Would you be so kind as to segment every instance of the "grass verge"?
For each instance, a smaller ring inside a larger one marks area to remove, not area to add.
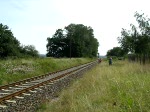
[[[58,70],[64,69],[67,68],[81,64],[92,61],[94,59],[86,58],[70,58],[72,59],[66,58],[41,58],[35,59],[31,58],[33,59],[26,59],[8,60],[0,60],[0,85],[8,84],[9,83],[31,77],[45,74],[46,73],[52,72]]]

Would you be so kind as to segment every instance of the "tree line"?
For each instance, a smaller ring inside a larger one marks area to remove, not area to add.
[[[117,48],[118,50],[118,52],[115,52],[114,52],[117,57],[118,55],[117,53],[119,53],[119,57],[120,56],[124,56],[127,55],[131,61],[137,61],[144,64],[147,62],[150,62],[150,25],[149,23],[150,19],[146,17],[145,17],[144,13],[142,14],[137,13],[139,12],[135,12],[134,18],[135,17],[138,24],[138,26],[134,25],[135,24],[130,24],[131,28],[130,30],[122,29],[120,38],[119,36],[118,39],[119,44],[120,42],[120,47]],[[109,51],[114,51],[115,48],[112,49],[107,52],[108,57],[112,52]]]
[[[57,29],[55,33],[51,38],[49,36],[47,39],[48,42],[46,46],[47,48],[47,52],[46,56],[51,57],[92,57],[96,57],[97,56],[98,48],[99,44],[96,38],[94,38],[93,29],[90,27],[85,26],[82,24],[71,24],[62,29]],[[7,25],[3,25],[1,22],[0,27],[0,59],[13,58],[35,57],[39,57],[39,53],[38,52],[33,45],[22,45],[14,36],[12,32]]]
[[[0,27],[0,59],[13,58],[17,58],[32,57],[38,57],[38,52],[33,45],[21,45],[19,41],[15,38],[12,32],[7,25],[3,25],[1,22]]]
[[[63,28],[65,29],[57,29],[55,33],[52,37],[48,37],[47,40],[48,42],[46,46],[47,48],[47,54],[45,54],[49,57],[83,57],[96,57],[98,52],[98,48],[99,44],[96,38],[94,38],[93,29],[89,26],[85,26],[82,24],[70,24],[67,26]]]

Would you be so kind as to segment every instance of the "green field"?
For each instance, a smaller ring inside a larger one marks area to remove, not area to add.
[[[123,61],[118,61],[114,62],[112,66],[109,66],[108,63],[103,61],[103,62],[85,74],[84,77],[78,80],[74,81],[74,82],[70,87],[66,89],[61,92],[59,97],[43,104],[38,111],[39,112],[150,112],[150,65],[140,65],[136,63],[131,63]]]
[[[0,60],[0,85],[8,84],[9,83],[31,77],[41,75],[58,70],[59,70],[71,67],[71,66],[75,66],[81,64],[94,60],[95,59],[85,58],[70,58],[72,59],[66,58],[34,58],[36,59],[33,58],[29,59],[25,59],[7,60]]]

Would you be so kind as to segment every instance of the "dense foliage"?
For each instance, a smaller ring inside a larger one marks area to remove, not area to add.
[[[126,29],[122,29],[121,33],[121,37],[118,38],[120,45],[121,43],[121,48],[123,49],[130,54],[132,60],[135,60],[145,63],[147,59],[148,60],[150,61],[150,29],[149,20],[150,20],[149,18],[145,18],[144,15],[145,14],[140,14],[136,12],[134,16],[136,17],[136,21],[138,22],[138,27],[134,26],[136,25],[131,24],[131,30],[127,31]]]
[[[2,59],[10,57],[10,58],[14,57],[12,58],[25,57],[36,57],[38,56],[38,52],[33,45],[25,46],[21,46],[19,41],[14,37],[12,32],[7,25],[3,25],[1,22],[0,27],[0,58]]]
[[[115,47],[112,49],[108,50],[106,56],[111,56],[122,57],[128,52],[126,52],[120,47]]]
[[[90,27],[85,26],[81,24],[71,24],[62,29],[58,29],[52,37],[53,38],[47,38],[48,43],[46,47],[47,47],[47,56],[50,57],[84,57],[95,57],[97,56],[98,48],[99,44],[96,38],[94,38],[93,29]]]
[[[23,45],[25,46],[21,46],[21,52],[20,50],[21,54],[23,54],[24,56],[31,57],[38,57],[39,55],[38,51],[37,51],[33,45],[25,45],[27,46]]]
[[[8,26],[1,24],[0,25],[0,57],[3,58],[9,56],[17,56],[21,54],[19,52],[20,48],[20,43],[13,35],[11,31],[12,30],[9,30]]]

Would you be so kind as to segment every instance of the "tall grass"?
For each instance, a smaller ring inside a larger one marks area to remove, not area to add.
[[[31,77],[45,74],[46,73],[67,68],[88,62],[93,60],[94,59],[84,58],[74,58],[70,59],[64,58],[57,59],[53,58],[46,58],[38,59],[40,58],[33,59],[33,58],[31,59],[25,59],[7,60],[0,60],[0,85],[8,84],[9,83],[20,80]]]
[[[103,62],[97,66],[93,69],[87,73],[86,73],[82,79],[78,80],[75,81],[72,86],[61,92],[60,97],[55,101],[48,102],[45,104],[43,104],[43,109],[37,111],[40,112],[149,112],[150,110],[150,68],[149,70],[150,65],[141,66],[141,65],[135,63],[121,62],[116,62],[111,66],[110,66],[105,62]]]

